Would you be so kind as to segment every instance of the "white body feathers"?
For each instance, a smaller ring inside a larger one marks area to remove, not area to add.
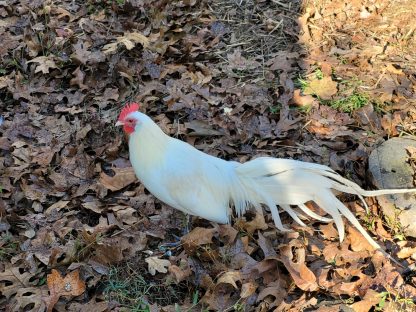
[[[282,231],[286,230],[282,224],[277,206],[286,211],[298,223],[304,226],[297,213],[291,206],[298,206],[307,216],[326,222],[334,220],[342,242],[344,235],[344,225],[341,215],[345,216],[365,237],[376,248],[381,248],[363,228],[353,214],[334,196],[334,190],[358,195],[367,208],[362,196],[375,196],[384,194],[403,193],[414,191],[405,189],[365,191],[356,184],[342,177],[327,166],[293,160],[262,157],[241,164],[237,162],[223,160],[201,152],[185,142],[169,137],[147,116],[139,112],[134,112],[128,115],[138,120],[135,130],[130,136],[129,141],[130,160],[137,176],[147,189],[160,200],[171,206],[184,212],[216,222],[223,223],[229,222],[231,209],[235,207],[238,216],[251,206],[262,212],[262,204],[269,208],[277,228]],[[329,214],[331,219],[317,215],[304,204],[312,200]]]

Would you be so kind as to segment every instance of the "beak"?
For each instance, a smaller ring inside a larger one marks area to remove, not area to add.
[[[117,121],[115,125],[116,126],[123,126],[124,124],[125,123],[121,121]]]

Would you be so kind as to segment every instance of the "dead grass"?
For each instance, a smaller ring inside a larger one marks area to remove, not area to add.
[[[287,50],[289,46],[294,46],[294,31],[297,27],[296,21],[301,3],[301,0],[291,1],[288,3],[281,1],[274,0],[270,2],[258,3],[260,2],[249,0],[245,1],[231,0],[218,0],[212,2],[209,6],[213,15],[217,17],[217,23],[218,31],[224,33],[224,42],[217,45],[214,49],[213,53],[220,61],[219,66],[227,66],[229,63],[229,55],[233,54],[236,50],[241,51],[241,55],[249,61],[255,61],[256,65],[247,70],[235,73],[237,78],[246,83],[253,82],[258,83],[267,80],[265,67],[265,63],[275,56],[277,52]],[[276,16],[275,12],[283,12]]]
[[[415,99],[401,85],[408,85],[406,76],[412,78],[411,74],[416,66],[416,38],[415,34],[416,24],[416,15],[414,9],[416,1],[412,0],[390,1],[384,1],[362,5],[358,2],[347,5],[345,1],[340,0],[330,1],[306,1],[304,6],[306,14],[302,18],[308,22],[303,24],[303,30],[306,34],[301,35],[301,40],[310,55],[306,61],[311,64],[316,63],[329,63],[333,68],[335,75],[346,80],[350,80],[355,76],[362,82],[359,88],[361,93],[366,93],[371,99],[392,104],[395,96],[400,96],[400,101],[414,103]],[[340,96],[345,97],[342,89]]]
[[[111,268],[109,273],[104,292],[106,299],[110,302],[114,301],[119,303],[130,311],[150,311],[151,304],[157,304],[161,306],[171,305],[181,302],[192,293],[192,290],[188,289],[186,284],[182,283],[178,284],[166,282],[163,275],[159,280],[157,277],[151,277],[146,269],[146,264],[138,258],[136,258]]]

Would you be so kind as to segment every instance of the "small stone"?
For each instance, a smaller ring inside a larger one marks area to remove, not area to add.
[[[65,287],[64,287],[67,292],[70,292],[72,290],[72,286],[68,281],[65,285]]]
[[[28,237],[26,238],[31,238],[35,237],[36,233],[34,229],[30,228],[28,229],[24,232],[24,236]]]

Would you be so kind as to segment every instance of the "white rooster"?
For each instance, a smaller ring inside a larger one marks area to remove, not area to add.
[[[311,217],[324,222],[334,221],[339,233],[340,241],[344,239],[344,225],[341,215],[345,216],[377,250],[381,248],[364,229],[349,209],[335,197],[334,192],[343,192],[357,195],[362,201],[365,207],[368,208],[362,196],[375,196],[387,194],[415,192],[416,189],[397,189],[370,191],[363,190],[360,186],[344,178],[327,166],[294,160],[262,157],[243,163],[228,161],[205,154],[189,144],[166,135],[150,117],[138,111],[139,107],[138,103],[130,103],[123,108],[115,125],[122,125],[129,138],[129,151],[131,163],[138,178],[151,193],[165,203],[188,214],[195,215],[219,223],[226,223],[230,222],[231,208],[235,208],[237,215],[243,214],[248,208],[253,207],[262,213],[262,204],[270,209],[276,227],[282,231],[287,231],[281,221],[277,206],[284,210],[301,226],[305,226],[292,206],[296,206]],[[304,203],[313,201],[333,218],[331,219],[320,216],[309,209]]]

